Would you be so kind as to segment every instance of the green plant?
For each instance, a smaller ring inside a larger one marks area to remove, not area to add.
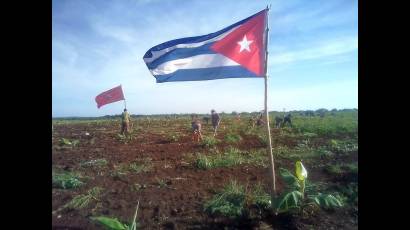
[[[276,205],[276,212],[282,213],[280,212],[287,212],[291,211],[295,209],[300,209],[302,205],[303,199],[303,193],[299,192],[301,191],[294,190],[292,191],[291,191],[284,193],[280,196]]]
[[[109,174],[112,176],[117,179],[121,178],[123,176],[127,175],[128,173],[129,166],[122,164],[118,165],[114,165],[114,170]]]
[[[274,206],[277,212],[281,213],[286,212],[292,212],[305,213],[307,209],[308,209],[314,206],[326,209],[332,209],[344,206],[340,199],[330,194],[315,193],[311,186],[309,189],[305,190],[306,184],[307,173],[303,166],[301,162],[296,162],[295,170],[296,174],[295,176],[287,170],[280,167],[280,174],[286,185],[285,191],[280,197],[275,200],[275,204]],[[307,196],[305,196],[305,192],[308,192]]]
[[[119,221],[117,218],[112,218],[103,216],[95,217],[91,217],[91,220],[95,221],[104,226],[106,228],[104,229],[113,230],[135,230],[140,228],[140,225],[136,220],[138,210],[139,202],[138,203],[134,216],[133,220],[131,223],[131,225],[128,225]]]
[[[325,194],[319,193],[316,195],[310,197],[312,198],[317,205],[326,209],[332,209],[335,207],[342,207],[343,205],[339,198],[337,198],[334,196],[330,194]]]
[[[269,210],[271,207],[271,198],[269,194],[264,191],[262,186],[263,185],[260,184],[256,185],[251,195],[251,199],[253,204],[254,204],[261,210]]]
[[[81,180],[80,182],[80,178],[79,176],[69,172],[57,173],[52,172],[52,183],[53,187],[65,189],[75,188],[79,187],[84,184]]]
[[[87,194],[78,195],[73,198],[70,202],[63,206],[65,208],[77,209],[81,209],[87,207],[91,201],[95,200],[98,201],[99,199],[99,197],[103,189],[99,187],[95,187],[87,191]]]
[[[259,134],[258,137],[259,140],[262,145],[267,146],[269,143],[269,139],[268,139],[267,135],[263,134]]]
[[[121,142],[126,144],[132,140],[134,139],[133,133],[131,131],[129,134],[125,135],[121,134],[117,134],[117,139]]]
[[[70,141],[70,140],[65,138],[61,138],[60,143],[61,146],[63,146],[76,147],[79,143],[81,141],[77,140],[74,140]]]
[[[198,154],[197,158],[195,163],[198,168],[203,169],[208,169],[213,167],[213,165],[210,158],[203,154]]]
[[[358,172],[358,166],[357,161],[356,163],[352,163],[348,164],[345,165],[346,171],[350,173],[357,174]]]
[[[253,164],[261,166],[266,166],[266,157],[263,151],[255,151],[245,152],[240,150],[236,148],[231,147],[222,153],[216,152],[215,154],[207,155],[202,154],[198,154],[195,163],[196,167],[202,169],[206,169],[222,167],[227,167],[244,164]]]
[[[325,148],[321,147],[322,148],[318,148],[316,151],[316,153],[320,158],[327,159],[332,158],[334,155],[334,153],[330,151]]]
[[[136,183],[132,186],[131,187],[131,191],[140,191],[141,189],[145,189],[148,187],[144,184],[142,184],[142,185],[138,183]]]
[[[358,172],[358,167],[357,163],[351,163],[349,164],[343,164],[329,165],[324,168],[325,171],[330,174],[336,175],[347,174],[345,173],[357,174]]]
[[[231,181],[221,192],[216,194],[211,200],[206,203],[204,207],[206,212],[212,215],[219,214],[231,218],[237,218],[243,216],[245,211],[244,207],[246,198],[245,189],[235,181]]]
[[[258,208],[260,213],[264,210],[269,210],[271,207],[271,199],[269,194],[264,191],[262,185],[258,184],[252,189],[246,189],[241,185],[235,181],[230,181],[230,183],[225,186],[222,191],[218,192],[208,201],[204,204],[204,209],[208,214],[213,215],[221,215],[232,219],[243,217],[249,214],[249,208],[253,206]]]
[[[151,170],[152,169],[152,165],[151,160],[150,158],[146,158],[141,161],[135,162],[130,164],[129,167],[130,170],[136,173],[147,172]]]
[[[156,178],[158,184],[158,188],[163,188],[168,186],[165,179],[160,179]]]
[[[172,142],[176,142],[180,139],[180,135],[176,134],[169,134],[167,138],[168,141]]]
[[[228,143],[235,143],[240,141],[241,139],[242,141],[242,137],[240,135],[233,133],[228,133],[225,137],[225,141]]]
[[[357,205],[358,201],[358,184],[356,183],[351,183],[346,186],[340,186],[338,189],[339,192],[340,190],[340,193],[347,197],[347,201],[352,204],[355,205]]]
[[[80,166],[83,167],[90,167],[94,166],[99,167],[104,166],[108,164],[108,161],[102,158],[103,159],[97,159],[91,160],[84,162],[80,163]]]
[[[352,143],[347,141],[341,141],[333,139],[332,138],[329,142],[329,149],[339,154],[349,154],[350,152],[357,151],[358,147],[356,143]]]
[[[329,165],[325,167],[325,171],[329,173],[330,174],[339,175],[344,173],[340,164],[336,164],[338,165]]]
[[[210,148],[216,146],[216,143],[217,145],[219,141],[214,137],[211,136],[211,137],[204,136],[202,140],[202,146],[207,147],[205,148]]]
[[[303,133],[303,136],[307,138],[310,138],[317,137],[317,134],[315,133],[314,133],[307,132]]]

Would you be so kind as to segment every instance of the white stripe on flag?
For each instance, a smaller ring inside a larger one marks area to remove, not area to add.
[[[156,75],[163,75],[172,73],[180,69],[194,69],[207,68],[227,66],[238,66],[240,65],[236,62],[220,54],[201,54],[203,55],[198,55],[187,58],[182,59],[178,59],[162,63],[162,64],[158,66],[154,69],[150,69],[151,73],[155,76]]]
[[[166,48],[162,50],[156,51],[151,51],[152,55],[152,57],[148,58],[143,58],[145,63],[147,63],[147,64],[152,62],[166,53],[178,48],[192,48],[199,47],[206,44],[219,40],[220,40],[226,36],[235,29],[241,25],[239,25],[222,34],[218,35],[218,36],[208,40],[202,42],[194,43],[182,44],[178,44],[174,46]]]

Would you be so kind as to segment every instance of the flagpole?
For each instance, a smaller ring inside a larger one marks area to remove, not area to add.
[[[264,103],[266,120],[266,124],[269,142],[269,147],[268,145],[270,156],[270,165],[272,181],[272,185],[270,190],[271,194],[271,204],[273,207],[274,203],[274,199],[276,196],[276,184],[275,171],[273,155],[272,147],[272,143],[270,130],[269,117],[269,113],[267,104],[268,96],[268,67],[267,69],[268,61],[268,51],[269,29],[269,25],[268,21],[269,11],[270,6],[267,6],[266,26],[265,45],[266,43],[265,52],[266,50],[265,57],[265,76],[264,80],[265,84],[265,98]]]
[[[124,104],[126,110],[126,101],[124,93],[123,92],[124,100]],[[121,87],[121,91],[122,89],[122,85],[120,85]]]

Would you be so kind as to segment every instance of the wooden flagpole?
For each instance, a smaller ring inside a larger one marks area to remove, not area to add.
[[[264,80],[265,84],[265,98],[264,102],[266,121],[267,132],[269,141],[268,151],[270,154],[270,165],[272,181],[272,184],[270,192],[271,192],[271,205],[274,205],[274,200],[276,196],[276,184],[275,171],[273,155],[272,147],[272,143],[270,130],[269,117],[269,113],[267,104],[268,96],[268,67],[267,69],[268,61],[268,51],[269,29],[269,24],[268,20],[269,10],[270,6],[267,6],[266,26],[265,39],[265,45],[266,43],[265,52],[266,50],[265,57],[265,76]]]

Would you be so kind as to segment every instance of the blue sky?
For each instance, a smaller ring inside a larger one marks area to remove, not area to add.
[[[269,75],[269,110],[299,110],[325,108],[329,109],[358,108],[358,22],[357,1],[353,0],[265,1],[234,0],[230,1],[206,0],[111,0],[104,1],[93,0],[53,0],[52,13],[52,117],[73,116],[101,116],[121,113],[124,105],[121,101],[97,108],[94,98],[101,92],[122,84],[129,111],[134,114],[183,113],[208,113],[211,109],[228,112],[259,111],[264,107],[264,79],[225,79],[208,81],[157,83],[148,70],[142,58],[148,49],[166,41],[178,38],[203,35],[217,31],[249,16],[265,8],[267,4],[271,4],[269,19],[270,28],[268,69]]]

